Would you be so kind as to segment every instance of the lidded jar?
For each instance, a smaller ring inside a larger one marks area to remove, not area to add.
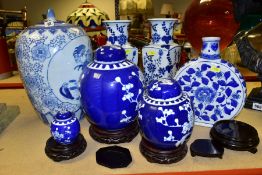
[[[142,89],[143,87],[141,79],[141,72],[138,67],[126,59],[125,50],[118,46],[106,45],[97,49],[95,55],[95,60],[86,66],[81,77],[80,84],[81,99],[84,110],[86,113],[91,124],[90,131],[91,136],[99,142],[114,143],[125,142],[124,140],[120,141],[120,140],[133,132],[134,136],[138,133],[138,127],[135,127],[136,131],[130,131],[126,133],[121,131],[134,126],[137,126],[136,118],[138,113],[138,101],[142,93]]]
[[[58,113],[55,117],[51,124],[51,133],[55,141],[59,143],[64,145],[71,144],[76,140],[78,135],[79,135],[80,129],[80,124],[77,118],[70,112],[65,112],[67,113]]]
[[[80,102],[80,93],[78,87],[78,81],[83,67],[92,60],[92,52],[90,40],[82,28],[56,20],[53,10],[48,9],[47,19],[42,23],[29,27],[22,32],[20,34],[16,42],[16,54],[20,75],[31,103],[39,114],[42,120],[46,123],[50,123],[58,112],[64,113],[68,111],[72,112],[79,119],[83,117],[83,111]]]
[[[187,141],[191,135],[193,127],[194,119],[193,109],[192,108],[190,99],[187,94],[181,91],[181,87],[175,80],[169,79],[160,79],[159,81],[155,80],[150,83],[150,84],[144,92],[139,104],[139,114],[138,118],[142,136],[142,141],[140,145],[141,150],[147,149],[146,150],[147,153],[148,143],[152,149],[152,147],[158,150],[175,150],[182,147],[186,154],[187,149],[185,145]]]

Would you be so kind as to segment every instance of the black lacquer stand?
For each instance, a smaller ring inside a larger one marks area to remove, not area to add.
[[[262,74],[259,74],[258,78],[261,82],[261,87],[259,87],[252,89],[252,90],[248,96],[246,100],[245,106],[244,107],[246,108],[258,110],[262,111]]]
[[[137,121],[135,121],[127,127],[123,129],[119,130],[110,131],[101,129],[95,125],[91,124],[90,128],[89,129],[90,136],[95,140],[101,143],[114,144],[128,142],[132,141],[137,135],[139,131],[139,127]]]
[[[55,141],[52,137],[49,138],[46,143],[45,152],[48,157],[54,161],[59,162],[64,160],[68,160],[74,158],[78,156],[85,151],[87,144],[86,140],[85,139],[81,133],[80,133],[77,138],[75,142],[71,144],[65,145],[60,144]]]
[[[148,161],[152,163],[167,164],[175,163],[181,160],[186,156],[187,152],[188,149],[186,144],[184,144],[180,146],[175,149],[169,150],[164,150],[157,148],[153,145],[151,144],[143,138],[142,139],[140,143],[140,151],[142,154],[147,160]]]

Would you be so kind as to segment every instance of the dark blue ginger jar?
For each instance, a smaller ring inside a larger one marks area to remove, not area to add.
[[[55,141],[59,143],[64,145],[71,144],[76,140],[80,132],[80,125],[78,120],[71,112],[67,112],[65,113],[58,113],[55,117],[53,121],[51,123],[51,133]]]
[[[142,74],[138,67],[126,59],[125,50],[118,46],[111,46],[107,45],[101,47],[96,50],[94,61],[87,65],[82,74],[80,82],[80,91],[82,104],[85,111],[91,124],[90,129],[90,135],[97,141],[105,143],[112,143],[129,142],[136,136],[139,130],[136,119],[138,114],[138,101],[142,93],[143,85],[141,80],[142,78]]]
[[[152,162],[163,163],[173,163],[183,159],[187,152],[187,148],[186,143],[191,135],[193,127],[194,119],[194,115],[191,103],[189,96],[185,93],[181,91],[181,87],[175,80],[167,79],[160,79],[159,81],[155,80],[150,83],[150,84],[144,92],[139,105],[139,114],[138,118],[142,136],[142,140],[140,144],[140,150],[142,154],[146,157],[148,161]]]

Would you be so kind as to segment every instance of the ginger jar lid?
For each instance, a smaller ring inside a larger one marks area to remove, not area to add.
[[[67,120],[73,117],[73,114],[72,113],[68,111],[69,112],[62,113],[58,112],[55,117],[55,119],[59,121],[63,120]]]
[[[173,99],[174,98],[179,97],[182,95],[182,91],[180,86],[177,81],[176,81],[172,79],[159,79],[161,80],[156,80],[152,81],[148,87],[147,88],[148,96],[154,99],[163,100]]]
[[[50,29],[50,28],[63,27],[75,27],[75,25],[69,24],[63,21],[59,20],[56,19],[55,14],[53,9],[49,8],[46,15],[46,19],[39,23],[33,26],[28,27],[31,28],[41,29],[40,30],[47,28]]]
[[[124,61],[126,57],[125,51],[122,47],[110,45],[105,45],[98,48],[95,53],[95,60],[100,62],[104,62],[108,63],[113,62]]]

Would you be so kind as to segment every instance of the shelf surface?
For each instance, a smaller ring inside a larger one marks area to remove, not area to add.
[[[156,164],[147,162],[139,151],[139,143],[141,139],[140,134],[131,142],[118,145],[130,149],[133,160],[131,164],[126,168],[118,169],[110,169],[96,164],[95,152],[100,148],[108,145],[99,143],[91,139],[88,130],[89,124],[86,119],[81,121],[81,132],[84,136],[87,142],[87,147],[84,153],[75,159],[58,163],[54,162],[46,156],[44,150],[46,142],[50,135],[49,127],[41,122],[28,99],[24,89],[2,89],[0,92],[0,102],[10,105],[19,105],[21,113],[18,116],[0,135],[0,175],[5,174],[12,175],[16,174],[23,175],[33,174],[44,175],[51,175],[56,174],[71,175],[75,174],[80,175],[93,174],[91,175],[114,174],[153,174],[170,175],[175,173],[179,175],[195,175],[202,174],[223,175],[228,174],[249,175],[262,174],[262,143],[257,146],[258,151],[255,155],[246,151],[242,152],[225,149],[223,159],[213,158],[191,157],[189,150],[184,159],[180,162],[168,165]],[[245,122],[253,126],[257,129],[260,139],[262,138],[262,112],[248,109],[243,109],[239,115],[235,119]],[[195,139],[208,139],[210,128],[195,126],[193,133],[188,143],[188,147]],[[248,92],[254,87],[260,86],[260,82],[247,82]]]

